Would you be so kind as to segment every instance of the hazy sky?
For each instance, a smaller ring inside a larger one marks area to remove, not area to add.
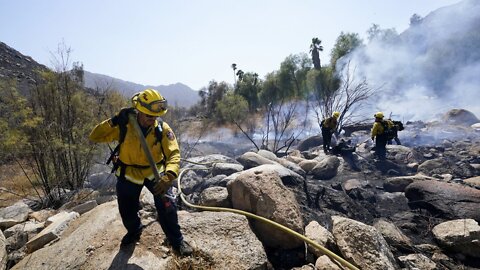
[[[366,31],[374,22],[382,28],[395,28],[400,33],[408,27],[411,15],[416,13],[423,17],[437,8],[459,2],[459,0],[371,0],[367,1],[353,0],[322,1],[318,0],[287,1],[281,0],[243,0],[239,1],[217,0],[138,1],[98,0],[67,1],[63,0],[0,0],[0,41],[46,65],[51,66],[51,53],[62,40],[73,50],[72,59],[83,63],[86,70],[145,85],[165,85],[181,82],[196,90],[207,85],[210,80],[233,82],[232,63],[236,63],[240,70],[256,72],[262,77],[267,73],[278,69],[287,55],[308,51],[312,37],[320,38],[325,49],[320,58],[324,62],[329,61],[331,48],[341,31],[358,33],[366,40]]]

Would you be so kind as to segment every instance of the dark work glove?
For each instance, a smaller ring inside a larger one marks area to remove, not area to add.
[[[127,125],[128,121],[128,116],[129,114],[133,114],[135,113],[135,109],[133,108],[122,108],[118,114],[117,114],[113,117],[111,119],[112,126],[123,125]]]
[[[167,172],[161,176],[159,181],[157,181],[154,185],[153,190],[153,194],[156,195],[161,195],[165,194],[172,185],[173,183],[173,181],[176,177],[173,173]]]

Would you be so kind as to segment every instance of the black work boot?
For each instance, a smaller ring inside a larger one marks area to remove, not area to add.
[[[143,230],[143,225],[141,225],[139,229],[137,231],[133,232],[127,232],[127,234],[125,234],[121,241],[121,245],[126,245],[137,242],[139,240]]]
[[[182,241],[178,247],[174,247],[175,250],[179,252],[181,256],[189,256],[193,253],[193,249],[192,248],[187,242],[182,240]]]

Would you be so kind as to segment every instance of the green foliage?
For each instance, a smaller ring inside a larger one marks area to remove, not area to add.
[[[222,100],[217,103],[217,108],[218,116],[223,120],[227,122],[234,123],[242,123],[248,116],[249,108],[249,104],[243,96],[236,94],[232,92],[228,92]]]
[[[62,67],[60,72],[44,71],[39,74],[41,78],[40,83],[34,87],[30,88],[26,96],[20,95],[14,82],[0,82],[0,112],[2,116],[0,120],[1,135],[0,150],[0,160],[5,161],[7,157],[18,160],[20,158],[28,160],[36,178],[32,185],[39,183],[43,192],[38,192],[40,201],[46,205],[55,206],[56,201],[52,191],[59,192],[62,188],[75,189],[82,187],[98,149],[89,141],[88,136],[95,124],[112,115],[127,104],[125,98],[115,91],[102,91],[87,90],[83,88],[83,69],[81,65],[74,64],[72,70]]]
[[[330,65],[335,69],[336,69],[337,60],[353,51],[356,48],[362,45],[363,45],[363,41],[362,41],[357,33],[345,33],[341,32],[341,33],[337,38],[336,42],[333,49],[332,48]],[[342,68],[343,67],[338,68],[341,70]]]
[[[259,93],[262,87],[262,81],[258,79],[258,74],[251,72],[243,73],[243,71],[239,77],[235,89],[235,94],[242,96],[248,103],[250,112],[254,112],[259,106]]]
[[[0,164],[8,161],[14,157],[24,157],[26,150],[25,138],[26,136],[24,130],[35,126],[38,124],[39,118],[33,115],[33,113],[30,107],[28,107],[27,100],[18,93],[15,80],[5,81],[0,81],[0,115],[2,116],[0,119]]]
[[[307,88],[305,82],[308,71],[311,69],[311,63],[309,58],[307,54],[303,53],[302,54],[290,55],[281,63],[279,72],[277,73],[277,77],[278,87],[280,90],[280,99],[286,99],[299,98],[303,97],[308,93]]]
[[[213,80],[209,84],[207,88],[204,88],[199,91],[200,99],[201,97],[200,103],[200,107],[199,109],[201,114],[208,118],[214,118],[216,110],[217,104],[222,99],[229,89],[228,83],[224,82],[217,82]]]
[[[385,29],[381,29],[379,25],[377,24],[372,24],[372,25],[367,31],[368,38],[369,42],[378,41],[379,41],[383,44],[394,44],[398,42],[399,41],[399,37],[397,32],[395,28]]]

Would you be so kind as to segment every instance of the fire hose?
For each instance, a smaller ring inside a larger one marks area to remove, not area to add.
[[[225,212],[229,212],[238,214],[261,221],[268,224],[289,234],[301,239],[320,251],[332,259],[351,270],[358,270],[360,269],[347,261],[321,245],[299,233],[283,225],[263,217],[244,211],[236,209],[219,207],[202,206],[193,204],[187,201],[181,189],[181,179],[186,171],[199,169],[206,170],[210,168],[189,168],[181,171],[178,178],[178,192],[183,203],[189,207],[206,211]],[[136,120],[134,115],[129,115],[129,120],[133,125],[136,131],[142,147],[152,169],[156,181],[160,181],[160,176],[158,172],[152,155],[150,149],[149,149],[144,136]],[[201,165],[211,165],[216,163],[197,163],[189,161],[191,163]]]

